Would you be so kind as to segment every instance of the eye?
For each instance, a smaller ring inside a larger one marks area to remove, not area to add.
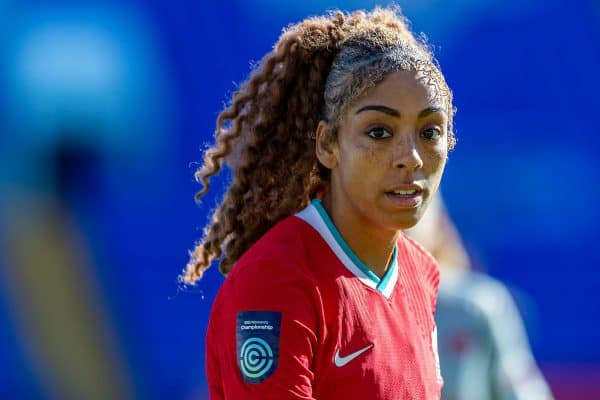
[[[392,136],[391,134],[386,128],[382,127],[376,127],[374,128],[369,130],[367,133],[368,136],[374,139],[382,139],[387,138]]]
[[[423,130],[420,135],[424,138],[431,141],[435,141],[439,139],[442,134],[442,130],[438,127],[431,127]]]

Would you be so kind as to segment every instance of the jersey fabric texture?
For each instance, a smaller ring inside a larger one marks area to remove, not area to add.
[[[519,312],[509,292],[502,283],[486,275],[461,268],[445,267],[443,270],[437,307],[436,319],[439,333],[439,347],[441,366],[445,382],[442,395],[443,400],[552,400],[552,395],[532,356],[527,337]]]
[[[439,281],[439,271],[435,260],[413,240],[401,233],[386,273],[381,279],[359,260],[343,239],[318,200],[314,200],[307,208],[275,225],[240,258],[220,289],[213,304],[206,337],[206,370],[211,400],[355,399],[392,400],[440,399],[442,382],[439,368],[435,322],[433,318]]]

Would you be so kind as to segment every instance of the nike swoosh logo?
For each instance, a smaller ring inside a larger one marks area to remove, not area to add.
[[[373,343],[355,352],[343,357],[340,357],[339,352],[339,347],[337,350],[334,359],[334,364],[338,367],[342,367],[349,363],[351,361],[359,356],[373,347]]]

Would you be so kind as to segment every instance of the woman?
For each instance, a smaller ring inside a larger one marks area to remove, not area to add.
[[[428,48],[413,37],[400,14],[391,9],[377,9],[368,13],[360,11],[349,15],[337,12],[321,17],[309,18],[287,29],[217,120],[216,145],[205,155],[205,163],[195,176],[205,185],[198,198],[208,190],[208,178],[218,172],[225,160],[233,171],[233,181],[216,211],[201,243],[196,247],[183,279],[194,283],[215,258],[221,257],[220,269],[227,277],[213,304],[206,339],[206,367],[211,399],[437,399],[442,385],[437,358],[435,326],[433,318],[439,275],[434,259],[401,232],[417,223],[438,187],[450,148],[455,144],[452,128],[453,107],[450,91]]]

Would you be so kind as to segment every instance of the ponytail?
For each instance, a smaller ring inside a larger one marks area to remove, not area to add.
[[[286,30],[274,47],[273,51],[266,55],[259,66],[233,97],[231,105],[218,115],[215,133],[216,144],[205,152],[204,164],[195,174],[195,179],[204,186],[195,196],[198,202],[210,187],[209,179],[220,171],[224,161],[233,169],[233,180],[205,231],[203,239],[194,249],[182,279],[186,284],[197,281],[215,258],[221,257],[219,268],[223,274],[227,274],[237,259],[261,236],[277,222],[305,207],[316,190],[324,183],[318,174],[313,135],[322,113],[324,84],[343,33],[344,14],[338,12],[328,17],[311,18]]]

